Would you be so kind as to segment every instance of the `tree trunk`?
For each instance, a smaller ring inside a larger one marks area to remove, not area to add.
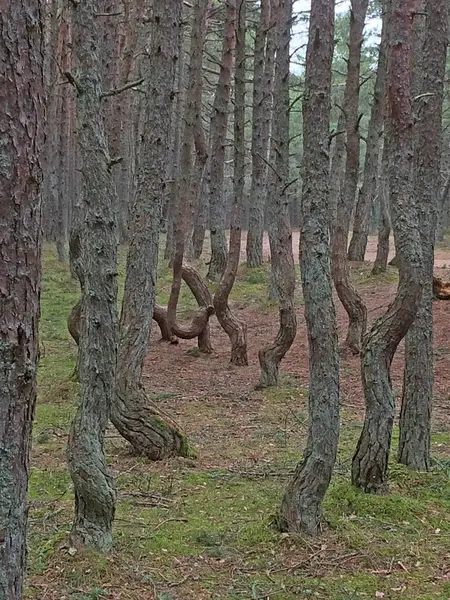
[[[251,150],[252,164],[249,221],[246,247],[247,257],[247,265],[251,268],[260,267],[263,263],[263,247],[264,215],[267,181],[267,166],[271,113],[271,97],[273,85],[274,56],[275,50],[274,38],[276,29],[276,10],[272,11],[271,6],[272,0],[261,0],[260,19],[256,32],[254,52],[253,95],[252,140]]]
[[[168,157],[168,142],[176,65],[178,56],[182,1],[160,0],[153,9],[145,107],[146,111],[138,187],[131,217],[127,272],[120,325],[120,339],[117,365],[116,396],[110,419],[123,437],[129,441],[136,453],[158,460],[177,454],[186,455],[188,451],[187,441],[177,425],[171,419],[166,420],[153,402],[149,399],[141,382],[143,368],[147,354],[155,299],[159,237],[163,198],[165,194],[165,167]]]
[[[448,8],[446,0],[427,0],[426,11],[427,17],[424,44],[418,51],[417,61],[421,72],[422,86],[417,113],[415,153],[415,185],[414,194],[418,213],[422,250],[424,286],[420,306],[414,322],[406,335],[404,385],[399,427],[400,431],[398,453],[398,461],[415,470],[428,470],[430,465],[430,446],[431,414],[433,394],[433,281],[435,234],[437,219],[441,154],[441,128],[443,93],[448,35]]]
[[[3,600],[21,600],[27,553],[27,494],[29,475],[29,456],[36,399],[36,380],[39,351],[38,340],[39,300],[40,289],[41,213],[40,187],[42,179],[41,160],[44,142],[44,122],[43,5],[37,0],[18,0],[3,5],[0,14],[0,60],[2,67],[0,126],[1,135],[0,154],[0,421],[0,596]]]
[[[79,356],[80,403],[69,433],[68,462],[75,493],[75,515],[71,533],[71,544],[78,546],[89,546],[106,553],[112,549],[112,524],[114,516],[116,493],[113,479],[106,464],[103,446],[104,433],[109,420],[115,380],[118,330],[117,321],[117,306],[116,221],[114,211],[114,185],[110,171],[109,158],[102,114],[102,93],[100,81],[101,63],[98,41],[101,37],[99,19],[95,16],[99,6],[91,0],[74,6],[74,44],[77,50],[78,68],[75,76],[67,74],[77,91],[77,133],[82,182],[81,216],[77,272],[80,279],[82,298]]]
[[[179,192],[173,215],[174,222],[173,227],[174,247],[173,264],[173,280],[168,305],[168,321],[171,329],[176,320],[176,311],[181,287],[183,258],[185,250],[186,238],[191,229],[200,182],[198,180],[198,169],[194,168],[193,153],[195,140],[197,149],[200,139],[202,99],[202,62],[203,50],[206,28],[206,16],[208,5],[208,0],[196,0],[193,9],[189,68],[187,80],[186,103],[184,114],[184,129],[182,143],[180,166],[181,170]]]
[[[365,332],[367,320],[367,311],[362,299],[350,281],[347,257],[347,247],[350,222],[355,200],[359,174],[360,142],[358,109],[359,105],[361,44],[363,40],[363,32],[368,0],[352,0],[350,14],[349,50],[348,67],[344,97],[346,137],[346,162],[344,182],[338,199],[337,210],[337,217],[334,223],[332,234],[332,274],[335,287],[339,297],[349,317],[349,323],[346,344],[354,354],[359,354],[361,347],[362,338]]]
[[[392,14],[388,58],[386,142],[388,146],[389,184],[391,199],[392,220],[400,271],[400,277],[396,298],[383,316],[377,319],[365,338],[361,368],[366,407],[365,421],[352,464],[352,482],[366,492],[379,493],[385,491],[387,484],[387,471],[392,431],[395,413],[395,403],[390,374],[390,368],[393,357],[399,343],[406,334],[416,315],[422,292],[422,256],[417,214],[415,208],[412,180],[413,138],[411,99],[412,83],[412,29],[415,0],[392,0]]]
[[[238,0],[237,5],[236,55],[234,113],[234,141],[235,145],[234,160],[234,193],[230,233],[229,252],[225,272],[217,287],[214,299],[214,306],[218,321],[229,337],[232,345],[230,363],[237,366],[244,366],[248,364],[247,351],[246,325],[237,318],[230,308],[228,302],[229,295],[233,287],[240,259],[241,239],[241,225],[244,196],[245,166],[245,69],[246,61],[245,50],[246,14],[245,0]]]
[[[386,7],[383,7],[382,29],[372,107],[368,132],[364,168],[364,180],[358,198],[356,206],[353,227],[353,232],[348,252],[348,261],[364,261],[367,244],[369,225],[369,215],[376,196],[380,147],[380,142],[383,131],[383,123],[386,81],[386,52],[388,25],[386,15]]]
[[[341,112],[338,119],[337,127],[331,153],[330,166],[330,222],[332,231],[337,219],[337,213],[338,199],[340,198],[345,174],[346,139],[345,130],[345,114]]]
[[[446,179],[443,187],[439,197],[438,214],[438,220],[436,236],[437,241],[444,241],[445,231],[448,226],[449,214],[449,205],[448,207],[450,196],[450,175],[448,175]]]
[[[279,302],[279,312],[280,324],[278,333],[273,343],[259,351],[259,360],[261,368],[260,385],[264,387],[277,385],[279,365],[295,339],[297,327],[294,305],[295,279],[295,269],[292,248],[292,233],[289,221],[289,200],[288,196],[289,174],[289,108],[290,104],[289,91],[289,78],[290,56],[289,47],[292,16],[292,0],[278,0],[278,29],[277,54],[275,69],[273,123],[272,127],[270,164],[276,168],[269,175],[267,205],[269,226],[268,230],[271,253],[272,277]]]
[[[386,272],[387,268],[389,252],[391,225],[389,202],[388,162],[387,145],[385,140],[382,152],[382,164],[379,170],[378,185],[378,194],[380,202],[380,210],[378,230],[378,237],[377,252],[372,271],[372,275],[377,275]]]
[[[303,185],[301,215],[300,258],[306,322],[308,331],[310,380],[309,385],[309,428],[307,445],[304,456],[286,490],[280,509],[279,526],[282,531],[303,532],[314,535],[318,534],[322,526],[321,504],[330,481],[336,456],[339,433],[339,358],[335,311],[332,296],[332,282],[330,268],[329,227],[330,204],[329,189],[329,159],[323,148],[328,147],[330,116],[331,81],[334,22],[334,0],[317,0],[312,2],[306,62],[305,89],[303,104]]]
[[[219,77],[214,98],[210,129],[211,144],[210,149],[210,173],[209,196],[210,222],[211,256],[207,277],[213,281],[219,281],[225,271],[227,260],[227,242],[225,233],[227,204],[224,192],[224,176],[225,154],[233,62],[233,57],[235,46],[235,36],[236,4],[235,0],[227,0],[226,5],[226,15]]]

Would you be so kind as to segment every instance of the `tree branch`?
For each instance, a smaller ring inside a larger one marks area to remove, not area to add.
[[[107,92],[103,92],[100,97],[103,98],[114,96],[119,94],[129,89],[137,86],[142,84],[144,81],[143,77],[141,79],[131,82],[129,82],[118,88],[115,88],[108,91]]]

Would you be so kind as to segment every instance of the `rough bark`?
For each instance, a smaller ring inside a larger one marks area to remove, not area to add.
[[[376,196],[377,188],[379,157],[381,147],[380,143],[383,131],[383,123],[386,81],[386,59],[388,24],[388,18],[386,8],[386,2],[384,2],[381,34],[374,92],[367,138],[363,183],[358,198],[355,211],[352,236],[348,251],[348,261],[364,261],[369,229],[369,215]]]
[[[366,492],[377,493],[385,491],[387,484],[387,470],[395,408],[395,402],[390,375],[390,367],[396,348],[409,329],[417,313],[422,291],[422,256],[417,215],[414,202],[412,177],[413,135],[411,98],[412,80],[412,28],[415,0],[392,0],[391,36],[388,53],[386,137],[388,156],[392,221],[400,270],[399,285],[395,299],[384,315],[375,321],[369,333],[365,337],[361,367],[366,409],[365,421],[352,464],[352,482]]]
[[[198,181],[198,170],[194,168],[193,152],[194,148],[194,141],[200,142],[202,95],[202,60],[206,26],[206,16],[208,5],[208,0],[196,0],[193,8],[189,66],[187,78],[186,102],[184,114],[184,129],[183,133],[180,163],[180,184],[176,204],[173,215],[173,231],[174,243],[173,266],[173,280],[168,305],[168,321],[171,329],[176,320],[176,313],[182,278],[182,267],[187,235],[191,230],[199,186],[202,183]]]
[[[100,25],[95,13],[99,5],[91,0],[75,6],[73,10],[74,41],[77,51],[78,68],[75,74],[67,74],[77,90],[77,131],[82,185],[81,220],[79,239],[79,258],[77,275],[80,279],[82,299],[79,356],[80,403],[70,429],[68,449],[68,461],[75,494],[75,515],[71,533],[71,544],[78,546],[89,546],[105,553],[112,549],[112,524],[114,516],[116,495],[114,482],[106,463],[103,446],[104,434],[109,419],[115,379],[118,329],[117,322],[117,269],[116,260],[117,246],[114,207],[114,185],[110,171],[109,158],[102,114],[101,61],[99,49]]]
[[[165,191],[165,167],[168,156],[168,137],[170,129],[171,107],[174,94],[174,80],[178,53],[182,3],[166,0],[156,3],[153,9],[147,87],[145,91],[145,121],[143,133],[143,143],[137,192],[131,215],[129,248],[127,260],[127,269],[120,325],[120,338],[117,364],[116,395],[111,415],[112,422],[136,453],[157,460],[177,454],[186,455],[189,449],[185,436],[171,418],[167,419],[147,395],[141,381],[143,368],[148,349],[152,316],[154,311],[159,237],[163,198]]]
[[[245,162],[245,69],[246,62],[245,51],[246,13],[245,0],[238,0],[237,5],[236,40],[236,55],[234,111],[234,139],[235,143],[234,162],[234,192],[230,233],[229,252],[225,272],[217,287],[213,301],[218,321],[229,337],[231,342],[231,364],[238,366],[244,366],[248,364],[247,351],[246,324],[240,321],[229,307],[228,299],[234,283],[239,264],[241,244],[241,225],[244,196]]]
[[[45,20],[46,32],[45,65],[44,69],[47,112],[47,125],[45,149],[45,161],[43,191],[43,223],[44,233],[47,241],[56,243],[59,260],[64,259],[64,243],[62,206],[60,206],[62,187],[61,182],[64,178],[64,163],[60,165],[60,152],[62,144],[63,133],[67,125],[67,121],[64,117],[63,107],[65,100],[67,86],[58,86],[58,64],[64,69],[66,61],[64,55],[65,34],[66,28],[61,14],[59,14],[57,1],[53,0],[47,4],[43,4],[46,10]]]
[[[387,147],[386,143],[384,143],[382,154],[382,163],[378,180],[378,193],[380,204],[380,211],[378,229],[378,239],[376,256],[372,270],[372,275],[377,275],[386,272],[388,261],[390,240],[391,224],[389,202],[388,162]]]
[[[181,155],[183,128],[183,118],[185,110],[186,90],[185,82],[187,69],[187,56],[188,52],[187,43],[187,36],[182,36],[180,43],[180,58],[178,62],[176,85],[176,100],[173,105],[172,109],[171,124],[174,130],[173,137],[173,146],[171,150],[170,161],[171,168],[170,175],[170,189],[164,213],[165,214],[166,230],[167,234],[164,252],[164,259],[169,260],[173,259],[174,245],[173,235],[174,225],[174,212],[176,207],[178,195],[180,187],[181,165]]]
[[[263,250],[264,214],[267,180],[267,166],[271,113],[271,98],[273,83],[274,55],[275,51],[274,37],[276,30],[276,10],[272,11],[271,6],[272,0],[261,0],[260,19],[256,32],[254,51],[253,92],[252,139],[251,145],[252,166],[248,229],[246,245],[247,259],[247,265],[251,268],[260,267],[263,263]]]
[[[448,226],[449,220],[449,215],[450,209],[449,205],[450,195],[450,175],[448,175],[446,179],[439,198],[438,211],[438,220],[436,236],[436,241],[443,241],[445,236],[445,231]]]
[[[330,222],[333,229],[337,218],[337,213],[338,199],[340,198],[345,172],[345,160],[346,154],[345,145],[346,141],[345,130],[345,114],[341,111],[338,119],[337,128],[335,132],[334,143],[332,146],[330,162]]]
[[[297,467],[293,478],[288,485],[280,508],[279,527],[284,531],[318,534],[322,526],[321,504],[330,481],[336,456],[339,433],[339,358],[335,311],[332,296],[332,282],[330,268],[329,222],[330,209],[329,184],[329,160],[324,148],[328,148],[329,130],[334,21],[334,2],[330,0],[312,1],[306,62],[305,89],[303,104],[303,184],[301,214],[300,259],[309,348],[309,427],[307,444],[303,459]]]
[[[261,369],[260,386],[277,386],[279,365],[295,339],[297,327],[294,305],[295,279],[295,269],[292,248],[292,233],[289,221],[289,200],[288,196],[289,178],[289,110],[290,102],[289,95],[290,37],[292,14],[292,0],[278,0],[278,33],[274,88],[274,105],[271,144],[270,163],[274,168],[269,175],[269,180],[267,201],[268,229],[271,256],[272,278],[279,301],[279,314],[280,324],[276,338],[271,344],[260,350],[258,355]]]
[[[368,0],[352,0],[350,14],[349,51],[347,76],[344,97],[346,140],[346,158],[344,182],[337,202],[337,217],[334,223],[332,234],[332,276],[337,293],[349,317],[349,325],[346,340],[346,344],[354,354],[359,354],[361,347],[362,338],[365,332],[367,321],[367,311],[362,299],[350,281],[347,257],[347,249],[349,228],[356,195],[359,172],[360,149],[359,118],[358,110],[359,104],[361,47],[363,39],[363,32]]]
[[[199,307],[213,307],[213,298],[207,286],[196,269],[189,265],[184,264],[182,268],[182,276],[184,281],[194,296]],[[202,353],[209,354],[213,351],[210,335],[209,319],[207,320],[204,328],[198,335],[198,348]],[[210,317],[213,313],[210,310]]]
[[[232,75],[235,40],[236,0],[227,0],[226,5],[226,13],[220,70],[213,103],[210,130],[211,143],[210,148],[209,212],[211,249],[211,257],[207,277],[213,281],[219,281],[224,273],[227,261],[227,242],[225,233],[227,204],[224,192],[224,177],[225,153]]]
[[[29,457],[36,396],[36,381],[39,352],[38,335],[40,281],[41,219],[40,187],[42,179],[41,160],[44,142],[43,9],[41,2],[34,0],[19,0],[3,4],[0,13],[0,60],[1,64],[0,109],[0,395],[0,599],[5,600],[21,600],[27,553],[27,493],[30,468]]]
[[[422,84],[416,112],[417,116],[415,140],[415,184],[414,195],[418,212],[422,252],[424,285],[420,305],[414,322],[406,335],[404,384],[399,426],[400,431],[398,453],[398,461],[415,470],[428,470],[430,465],[430,440],[433,391],[433,284],[434,248],[437,219],[441,154],[441,126],[446,54],[448,38],[448,6],[446,0],[427,0],[425,11],[427,15],[423,46],[418,49],[418,59]]]

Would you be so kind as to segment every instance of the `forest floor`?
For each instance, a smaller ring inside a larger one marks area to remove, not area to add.
[[[211,324],[214,352],[210,357],[199,354],[194,341],[173,346],[160,343],[155,329],[145,371],[145,384],[153,399],[180,422],[198,451],[197,459],[176,459],[155,463],[131,455],[129,449],[112,427],[107,433],[106,452],[119,491],[115,526],[115,551],[108,557],[72,550],[67,543],[73,514],[73,492],[65,458],[68,427],[76,408],[78,385],[72,380],[76,349],[66,330],[66,318],[78,295],[67,265],[58,264],[53,248],[44,248],[39,394],[34,431],[30,493],[29,566],[26,597],[38,600],[282,600],[306,599],[347,600],[361,598],[448,600],[450,596],[450,339],[448,332],[450,302],[435,301],[435,403],[432,446],[433,468],[430,473],[413,473],[395,463],[398,431],[395,427],[390,472],[390,493],[381,497],[366,495],[350,486],[349,474],[352,455],[360,432],[364,410],[357,357],[341,352],[341,390],[342,422],[338,461],[323,509],[328,526],[318,539],[280,534],[272,524],[288,478],[301,455],[307,432],[307,397],[308,375],[307,341],[300,282],[296,285],[298,332],[295,344],[282,364],[282,384],[277,389],[259,390],[257,350],[274,338],[279,311],[267,299],[268,266],[252,271],[241,265],[231,304],[248,326],[249,367],[229,367],[229,341],[213,318]],[[353,266],[352,277],[368,305],[369,323],[386,308],[396,291],[397,273],[393,268],[381,277],[371,277],[369,264]],[[403,344],[395,356],[392,373],[397,398],[402,392]],[[170,272],[161,267],[157,301],[166,304],[170,285]],[[188,320],[196,307],[187,290],[183,290],[178,320]],[[440,268],[450,262],[450,250],[443,249],[438,275],[450,281],[450,270]],[[336,301],[340,340],[345,337],[346,319],[341,306]],[[124,255],[121,251],[120,271],[123,284]]]

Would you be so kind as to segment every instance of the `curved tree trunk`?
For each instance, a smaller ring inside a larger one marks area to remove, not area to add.
[[[219,281],[225,271],[227,260],[227,242],[225,233],[227,204],[224,192],[224,177],[225,151],[231,87],[234,47],[235,49],[235,33],[236,5],[235,1],[226,1],[226,15],[219,77],[215,92],[210,129],[211,142],[210,151],[210,183],[209,196],[211,251],[211,257],[207,277],[213,281]]]
[[[362,299],[350,281],[347,257],[347,247],[350,221],[355,200],[359,173],[360,145],[358,108],[360,83],[359,79],[360,71],[360,58],[364,24],[369,0],[352,0],[350,15],[349,50],[348,67],[344,97],[346,136],[346,162],[344,182],[338,199],[337,210],[337,217],[334,223],[332,234],[332,274],[335,287],[339,297],[349,317],[349,323],[346,344],[354,354],[359,354],[361,347],[362,338],[365,332],[367,321],[367,311]]]
[[[239,264],[241,244],[241,224],[244,195],[245,165],[245,45],[246,18],[245,0],[237,0],[237,33],[234,107],[235,105],[234,124],[234,139],[235,143],[234,164],[234,193],[228,259],[224,275],[219,283],[213,300],[217,318],[219,322],[229,337],[232,345],[230,363],[237,366],[243,366],[248,364],[247,352],[246,325],[235,316],[229,307],[228,299],[234,283]]]
[[[209,322],[209,317],[214,313],[213,300],[210,292],[197,271],[193,268],[187,265],[183,265],[183,278],[185,282],[191,290],[199,305],[200,309],[190,326],[181,326],[175,323],[171,330],[169,326],[167,316],[167,308],[163,306],[153,303],[153,310],[152,317],[159,326],[161,334],[161,340],[175,344],[179,343],[177,337],[184,339],[192,339],[195,337],[199,337],[199,349],[204,353],[212,353],[212,348],[210,339]],[[80,339],[81,315],[81,299],[72,309],[67,321],[68,331],[78,346]],[[156,265],[153,266],[156,274]]]
[[[419,306],[422,290],[422,256],[417,214],[413,194],[412,175],[413,139],[411,97],[412,71],[412,29],[415,0],[392,0],[391,35],[388,54],[386,142],[388,146],[389,184],[391,197],[392,223],[396,240],[396,249],[400,267],[400,278],[396,298],[384,315],[375,322],[365,339],[361,366],[366,408],[365,422],[352,463],[352,482],[367,492],[377,493],[385,491],[387,484],[387,471],[395,409],[394,396],[390,375],[390,366],[397,347],[413,322]]]
[[[288,197],[289,173],[289,77],[290,55],[289,49],[292,14],[292,0],[277,0],[279,4],[278,9],[278,26],[277,55],[275,68],[274,103],[270,162],[275,168],[276,174],[272,169],[269,175],[267,206],[269,226],[269,237],[271,253],[272,277],[279,302],[279,310],[280,324],[278,333],[273,343],[259,351],[259,360],[261,369],[260,386],[277,386],[279,365],[295,339],[297,327],[294,305],[295,279],[295,269],[292,248],[292,233],[289,221],[289,201]]]
[[[368,132],[364,168],[364,175],[363,184],[359,193],[355,211],[352,236],[348,251],[348,261],[364,261],[367,244],[369,225],[369,215],[376,195],[378,175],[379,156],[381,148],[380,143],[383,131],[383,123],[386,81],[386,48],[388,26],[385,9],[383,11],[382,28],[372,107]]]
[[[0,404],[0,596],[3,600],[21,600],[27,553],[27,492],[30,469],[29,460],[36,395],[37,369],[39,355],[38,332],[40,280],[41,276],[40,255],[42,241],[40,188],[42,179],[42,165],[45,117],[44,104],[44,34],[42,25],[43,3],[35,0],[17,0],[2,4],[0,15],[1,108],[0,113],[1,142],[0,147]]]
[[[184,281],[191,291],[200,307],[213,307],[213,298],[210,291],[198,272],[192,267],[185,264],[182,268],[182,276]],[[207,319],[204,329],[198,334],[198,348],[202,353],[209,354],[213,351],[210,335],[209,321]],[[214,313],[210,312],[209,316]]]
[[[77,90],[77,125],[79,154],[81,166],[82,194],[76,267],[81,286],[82,301],[79,358],[80,403],[70,429],[68,449],[68,462],[75,493],[75,515],[71,533],[71,544],[78,546],[89,546],[103,552],[112,550],[112,524],[114,516],[116,495],[114,482],[106,463],[103,446],[104,434],[109,418],[114,389],[118,332],[117,317],[117,269],[116,258],[117,248],[114,200],[115,189],[110,171],[109,158],[102,114],[101,63],[98,42],[101,38],[99,21],[95,14],[98,7],[94,1],[87,1],[73,7],[74,23],[74,44],[77,50],[78,65],[76,81],[70,76]]]
[[[279,526],[282,531],[301,532],[316,535],[321,530],[322,518],[321,504],[331,478],[336,456],[339,433],[339,358],[335,311],[332,296],[332,282],[330,270],[329,227],[330,208],[329,185],[329,159],[323,148],[328,146],[329,130],[334,21],[334,0],[315,0],[311,5],[308,46],[306,59],[305,90],[303,102],[303,185],[300,246],[302,284],[305,303],[305,316],[308,330],[310,378],[309,383],[309,426],[307,446],[303,458],[287,488],[280,509]]]
[[[187,81],[186,102],[184,114],[184,128],[180,164],[180,184],[176,204],[173,215],[173,231],[174,243],[173,266],[173,280],[167,309],[168,313],[168,322],[171,329],[176,320],[176,312],[181,286],[183,260],[187,236],[191,229],[199,185],[202,183],[198,181],[198,171],[194,166],[193,156],[194,142],[200,142],[202,98],[202,60],[206,26],[206,16],[208,5],[208,0],[196,0],[193,10],[190,52],[190,58]]]
[[[422,87],[418,116],[415,149],[416,158],[414,195],[418,211],[423,258],[424,284],[420,306],[415,321],[406,335],[404,385],[399,427],[400,431],[398,453],[398,461],[416,470],[428,470],[430,465],[430,448],[431,414],[433,394],[433,279],[435,234],[437,218],[441,153],[441,127],[444,77],[448,36],[448,3],[444,0],[428,0],[426,8],[427,17],[424,46],[418,50],[417,62],[421,71]]]
[[[260,267],[263,263],[263,246],[264,216],[267,182],[267,165],[271,116],[271,99],[273,84],[276,20],[275,0],[261,0],[260,19],[256,33],[254,51],[253,96],[252,133],[252,143],[251,148],[252,164],[251,187],[249,205],[249,222],[246,246],[247,264],[250,268]],[[273,12],[271,7],[272,3],[274,7]]]
[[[148,83],[145,104],[146,108],[144,144],[140,168],[138,188],[132,214],[126,279],[120,326],[120,339],[117,364],[116,395],[110,419],[123,437],[129,441],[136,453],[158,460],[176,454],[186,455],[189,451],[187,442],[179,427],[150,401],[141,383],[142,371],[147,353],[154,305],[160,223],[163,197],[165,192],[165,169],[168,151],[168,141],[176,62],[178,58],[178,52],[182,3],[165,0],[154,6],[153,15]]]

